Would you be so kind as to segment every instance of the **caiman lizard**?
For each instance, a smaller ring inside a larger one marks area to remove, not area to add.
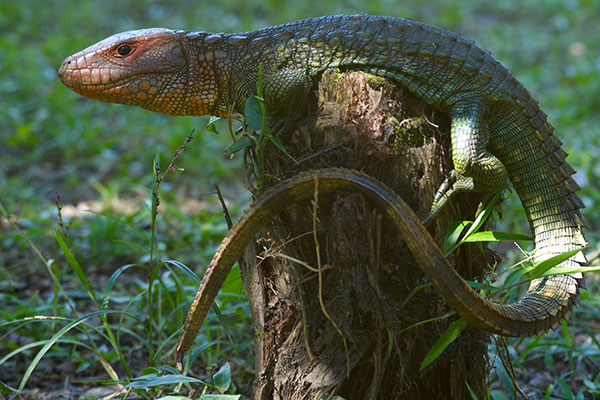
[[[574,171],[566,161],[566,155],[538,103],[516,78],[487,51],[456,33],[407,19],[361,15],[324,17],[299,21],[243,33],[206,33],[158,28],[130,31],[114,35],[67,58],[60,67],[59,75],[65,85],[84,96],[103,101],[140,106],[153,111],[173,115],[209,115],[228,117],[243,114],[247,97],[256,93],[260,67],[262,72],[264,100],[272,116],[293,108],[324,71],[330,68],[364,71],[401,84],[426,102],[450,115],[453,170],[435,195],[429,219],[457,192],[472,191],[492,193],[503,187],[509,178],[522,202],[535,240],[535,260],[539,261],[586,245],[583,230],[582,203],[576,194],[579,187],[572,178]],[[526,295],[514,305],[499,305],[483,299],[473,292],[440,255],[436,255],[420,266],[446,301],[468,321],[491,332],[514,336],[539,334],[557,326],[577,301],[583,278],[581,274],[559,275],[532,280]],[[266,192],[227,235],[209,267],[192,306],[177,347],[179,361],[190,346],[227,272],[240,254],[242,244],[277,211],[309,195],[312,190],[310,174],[304,174]],[[317,172],[323,186],[338,190],[362,190],[369,178],[346,171],[334,170]],[[370,185],[370,199],[394,210],[395,196],[382,186]],[[572,267],[585,263],[585,255],[579,253],[559,266]],[[426,231],[413,223],[410,229],[425,235]],[[401,212],[387,212],[393,218],[400,218]]]

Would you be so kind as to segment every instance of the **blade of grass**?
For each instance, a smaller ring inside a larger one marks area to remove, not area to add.
[[[461,242],[477,242],[500,241],[530,241],[534,239],[530,236],[522,234],[504,232],[483,231],[479,232],[476,232],[469,236],[464,238]]]
[[[152,374],[148,374],[150,375],[145,375],[132,379],[133,380],[124,387],[137,388],[144,388],[156,386],[162,386],[184,382],[196,383],[200,383],[206,385],[213,386],[199,379],[188,376],[174,374],[164,375]]]
[[[95,293],[93,291],[80,265],[72,253],[59,231],[55,227],[55,237],[65,256],[71,267],[79,279],[82,284],[85,288],[89,296],[92,300],[97,308],[99,308],[99,305],[96,299]]]
[[[533,262],[533,268],[530,272],[532,279],[535,279],[540,277],[554,267],[570,258],[574,255],[588,247],[586,246],[580,248],[572,250],[562,253],[540,262]]]
[[[450,253],[453,248],[458,244],[460,236],[464,230],[472,224],[472,221],[454,221],[449,227],[446,232],[443,246],[446,257]]]
[[[47,260],[36,245],[14,221],[10,219],[8,213],[0,202],[0,212],[22,238],[26,241],[29,246],[45,265],[46,269],[52,280],[54,286],[58,288],[66,303],[75,316],[79,316],[77,309],[72,301],[60,283],[51,266],[50,260]],[[94,348],[94,349],[98,350],[96,346],[93,338],[89,333],[85,325],[83,328],[84,333]],[[58,231],[55,228],[55,234],[59,241],[59,246],[62,241],[68,251],[64,255],[70,254],[72,255]],[[73,257],[71,258],[75,261],[75,265],[79,265]],[[83,274],[84,282],[88,281]]]
[[[184,264],[176,260],[168,260],[164,262],[167,263],[173,266],[181,271],[189,278],[198,286],[201,283],[202,279],[188,267]]]
[[[553,267],[541,275],[541,277],[555,275],[569,274],[578,273],[585,273],[596,272],[600,271],[600,266],[581,266],[579,267]]]
[[[47,340],[41,340],[39,341],[32,342],[23,345],[9,353],[0,359],[0,365],[1,365],[8,360],[14,356],[36,347],[42,346],[47,343]],[[91,346],[90,346],[85,343],[78,340],[66,338],[57,340],[57,343],[65,343],[72,344],[76,346],[83,347],[97,354],[98,354],[96,350]]]
[[[462,317],[450,324],[450,326],[446,329],[442,335],[434,344],[428,352],[425,357],[419,368],[419,372],[423,371],[425,368],[438,358],[441,353],[453,342],[467,325],[467,320],[466,322]]]
[[[53,281],[53,288],[52,305],[53,315],[58,315],[58,303],[60,295],[60,284],[57,282],[60,282],[60,266],[53,258],[48,260],[49,265],[52,269],[58,281]],[[53,332],[56,326],[52,322],[51,329]]]
[[[19,385],[18,389],[22,392],[29,378],[40,361],[53,345],[65,334],[80,324],[93,317],[108,314],[123,314],[123,312],[114,310],[103,310],[99,311],[96,311],[76,319],[62,328],[48,340],[29,365]],[[129,315],[134,318],[136,316]]]
[[[492,199],[487,205],[482,212],[478,215],[473,223],[470,227],[465,235],[465,238],[469,237],[470,235],[479,230],[479,229],[487,219],[493,210],[501,195],[504,190],[500,190],[500,191],[496,193]]]

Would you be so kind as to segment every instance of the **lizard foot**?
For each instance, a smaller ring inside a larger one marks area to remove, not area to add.
[[[475,191],[480,191],[480,189],[476,187],[475,183],[472,177],[466,177],[459,174],[456,170],[452,170],[449,175],[440,186],[435,194],[429,214],[421,221],[425,225],[429,224],[437,214],[448,202],[453,195],[460,192]]]

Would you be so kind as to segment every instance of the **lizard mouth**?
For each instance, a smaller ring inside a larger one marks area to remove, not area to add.
[[[79,67],[76,60],[69,56],[62,64],[58,72],[59,77],[66,86],[81,95],[89,98],[107,102],[113,102],[122,104],[137,105],[143,106],[152,101],[154,96],[158,90],[150,86],[150,84],[136,83],[140,76],[146,75],[143,70],[138,74],[129,73],[124,77],[120,76],[119,70],[112,68],[95,69],[85,66]]]
[[[99,68],[93,69],[87,66],[79,66],[76,58],[69,57],[63,61],[58,71],[58,75],[61,80],[67,87],[76,91],[92,92],[98,90],[104,90],[113,88],[123,84],[126,80],[118,78],[118,70],[107,68]]]
[[[124,94],[131,91],[127,90],[128,83],[134,79],[132,78],[104,83],[83,78],[90,75],[90,69],[80,69],[76,70],[64,71],[59,76],[65,85],[80,95],[90,98],[104,101],[115,100],[120,100],[119,103],[128,104],[137,104],[138,102],[131,101],[123,102],[124,98],[132,100],[135,96],[121,98],[116,97],[119,93]]]
[[[86,64],[82,65],[74,55],[64,60],[58,71],[58,75],[62,82],[68,87],[72,89],[76,89],[80,88],[90,90],[90,88],[101,88],[100,90],[113,88],[117,86],[121,85],[131,79],[133,76],[130,71],[126,77],[122,77],[118,68],[93,68]]]

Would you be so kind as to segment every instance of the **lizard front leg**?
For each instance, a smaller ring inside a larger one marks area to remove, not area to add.
[[[507,171],[502,162],[487,150],[489,138],[489,133],[487,124],[483,117],[486,109],[478,102],[465,102],[456,105],[451,112],[451,133],[452,155],[454,168],[435,194],[430,213],[424,218],[423,223],[427,224],[451,198],[455,194],[461,192],[495,193],[505,186],[507,178]]]
[[[297,70],[286,70],[288,69],[274,72],[265,72],[263,75],[263,94],[266,107],[270,114],[278,119],[284,119],[292,123],[298,118],[302,116],[301,108],[306,101],[307,95],[312,86],[312,82],[306,74]]]

